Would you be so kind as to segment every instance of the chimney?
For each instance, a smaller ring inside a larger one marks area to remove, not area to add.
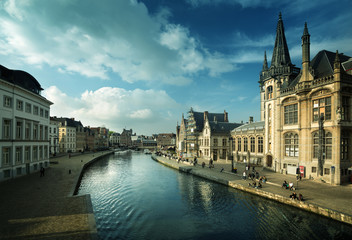
[[[228,122],[228,114],[224,109],[224,122]]]
[[[208,117],[208,111],[204,111],[204,122]]]
[[[253,116],[250,116],[249,119],[249,123],[253,123]]]

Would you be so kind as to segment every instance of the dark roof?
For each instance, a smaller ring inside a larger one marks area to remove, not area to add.
[[[70,127],[83,127],[82,123],[79,121],[75,121],[74,119],[68,118],[64,118],[60,117],[62,118],[56,118],[54,119],[62,124],[62,125]]]
[[[209,121],[210,126],[212,133],[225,133],[225,132],[229,133],[234,129],[242,125],[243,124],[235,123],[221,122],[213,121]]]
[[[315,78],[321,78],[321,77],[333,75],[334,71],[334,62],[336,57],[336,53],[325,50],[322,50],[313,58],[310,65],[314,71]],[[342,54],[337,55],[339,56],[340,62],[344,62],[348,61],[350,57]]]
[[[42,89],[40,84],[39,83],[33,76],[28,73],[24,71],[18,70],[12,70],[0,65],[0,78],[8,82],[19,86],[34,93],[39,94]]]
[[[204,112],[196,112],[192,111],[193,113],[194,118],[196,122],[197,130],[201,132],[204,127]],[[225,118],[224,113],[208,113],[208,117],[209,121],[213,121],[215,120],[218,122],[225,122]]]
[[[271,64],[271,68],[273,67],[277,67],[289,65],[292,65],[286,40],[285,36],[283,23],[281,13],[279,15],[278,25],[277,23],[276,37],[275,44],[272,57]]]

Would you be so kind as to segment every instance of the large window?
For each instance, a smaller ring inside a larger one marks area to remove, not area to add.
[[[341,142],[341,160],[348,160],[348,149],[349,139],[349,135],[348,131],[342,131]]]
[[[323,158],[326,159],[332,159],[332,134],[329,132],[325,132],[325,133],[322,140],[322,150]],[[313,135],[313,158],[318,158],[319,156],[319,133],[317,132],[316,131]]]
[[[241,138],[237,138],[237,150],[240,152],[242,150],[241,143]]]
[[[318,99],[313,101],[313,121],[318,121],[320,116],[322,115],[324,116],[324,120],[330,120],[331,118],[331,97],[326,97],[328,98],[324,98]]]
[[[245,136],[244,141],[244,152],[247,152],[248,150],[248,140]]]
[[[4,119],[3,122],[3,139],[10,139],[11,137],[11,120],[7,119]]]
[[[346,96],[342,96],[342,101],[341,116],[341,120],[345,120],[346,121],[350,120],[349,113],[350,109],[349,111],[349,106],[350,98]]]
[[[250,139],[250,152],[255,152],[255,139],[256,138],[252,137]]]
[[[290,133],[286,134],[285,135],[285,156],[294,157],[298,157],[299,151],[299,145],[298,134]]]
[[[10,147],[3,147],[2,150],[2,155],[3,165],[5,166],[10,165]]]
[[[15,154],[15,158],[16,164],[21,164],[22,162],[22,147],[16,147],[15,152],[16,150]]]
[[[4,100],[3,105],[4,107],[11,108],[12,106],[12,98],[7,96],[4,96]]]
[[[16,139],[22,139],[22,127],[23,123],[21,121],[17,121],[16,124]]]
[[[268,86],[267,89],[267,98],[268,100],[273,98],[273,87],[272,86]]]
[[[298,123],[298,104],[293,104],[284,107],[284,124],[294,124]]]
[[[258,137],[258,153],[263,153],[263,137]]]
[[[31,135],[31,124],[30,122],[26,122],[25,125],[25,139],[28,140],[30,139]]]

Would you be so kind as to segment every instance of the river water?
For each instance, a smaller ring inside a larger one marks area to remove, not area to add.
[[[342,239],[352,239],[352,227],[323,217],[237,190],[188,174],[166,167],[152,160],[150,155],[134,152],[126,152],[118,154],[111,155],[93,164],[85,171],[78,194],[91,194],[93,207],[100,239],[220,239]]]

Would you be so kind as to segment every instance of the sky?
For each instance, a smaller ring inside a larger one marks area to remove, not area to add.
[[[275,41],[276,29],[279,13],[281,12],[292,63],[301,68],[301,38],[306,21],[311,38],[311,59],[321,50],[337,51],[352,57],[352,0],[265,0],[72,0],[0,0],[0,64],[10,69],[23,70],[34,76],[44,89],[41,94],[53,103],[50,116],[74,118],[81,121],[84,126],[105,127],[118,133],[125,129],[131,129],[138,135],[176,132],[176,126],[192,107],[194,111],[220,113],[228,111],[230,122],[246,122],[252,115],[255,121],[260,121],[259,74],[262,68],[265,50],[267,54],[269,66]]]

